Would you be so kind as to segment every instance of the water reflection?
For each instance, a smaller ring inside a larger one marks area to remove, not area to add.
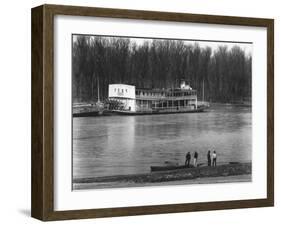
[[[89,177],[111,175],[141,173],[149,172],[150,166],[161,164],[165,161],[175,161],[183,164],[186,151],[194,152],[196,150],[199,154],[199,162],[206,162],[206,154],[208,149],[215,150],[218,152],[218,161],[224,162],[231,161],[247,161],[251,160],[251,109],[247,108],[219,105],[214,107],[208,113],[184,114],[158,115],[136,116],[92,117],[84,118],[74,118],[73,123],[73,173],[74,177]]]

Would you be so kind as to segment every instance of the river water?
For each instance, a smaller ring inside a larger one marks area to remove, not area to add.
[[[189,151],[193,154],[194,150],[199,153],[199,157],[198,162],[206,163],[207,159],[206,155],[208,150],[217,150],[217,162],[242,161],[240,162],[251,161],[252,157],[252,137],[251,108],[228,105],[212,105],[208,112],[200,113],[191,113],[159,115],[131,116],[112,116],[90,117],[73,118],[73,177],[78,178],[133,174],[150,172],[150,165],[163,165],[165,161],[177,162],[180,164],[184,164],[186,152]]]

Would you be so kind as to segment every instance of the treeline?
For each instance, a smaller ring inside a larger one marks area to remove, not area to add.
[[[229,49],[224,45],[220,46],[216,50],[212,50],[210,47],[202,48],[197,44],[186,44],[182,41],[178,40],[158,40],[144,41],[141,45],[135,42],[125,38],[105,37],[76,36],[73,42],[72,63],[72,80],[73,102],[96,101],[98,97],[98,83],[99,87],[100,100],[105,100],[108,95],[108,85],[112,83],[121,83],[134,85],[140,88],[177,88],[181,79],[187,80],[193,88],[197,90],[199,101],[202,97],[203,87],[205,100],[216,102],[227,102],[240,101],[251,98],[251,78],[252,70],[251,63],[252,59],[239,46],[235,46]]]

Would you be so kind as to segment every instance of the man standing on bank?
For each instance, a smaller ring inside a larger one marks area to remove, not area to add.
[[[212,166],[216,166],[217,164],[217,155],[215,150],[214,149],[212,156]]]
[[[211,166],[211,152],[212,151],[208,150],[207,157],[208,162],[208,166]]]
[[[186,165],[189,167],[190,167],[190,163],[191,155],[189,151],[186,155],[186,159],[185,164]]]
[[[194,157],[194,167],[197,167],[197,164],[198,154],[195,150]]]

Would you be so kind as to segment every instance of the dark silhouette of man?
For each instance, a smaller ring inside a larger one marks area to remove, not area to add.
[[[208,166],[211,166],[211,152],[212,151],[208,150],[207,158],[208,162]]]
[[[187,165],[189,168],[190,166],[191,155],[189,151],[186,155],[186,158],[185,165]]]

